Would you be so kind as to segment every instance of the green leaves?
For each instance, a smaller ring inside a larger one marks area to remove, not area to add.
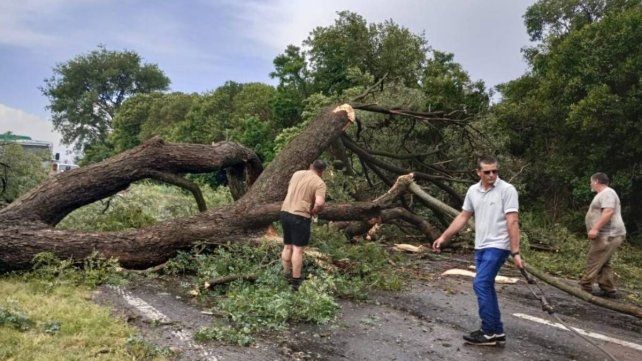
[[[141,64],[142,60],[137,53],[130,51],[109,51],[101,45],[98,49],[58,65],[53,69],[54,75],[45,81],[45,85],[41,89],[42,93],[49,98],[50,104],[47,108],[52,111],[52,119],[55,129],[61,132],[65,144],[74,144],[77,149],[85,149],[88,145],[98,142],[104,142],[112,127],[112,120],[123,101],[131,95],[167,89],[170,81],[155,64]]]
[[[14,308],[4,307],[0,306],[0,327],[9,327],[21,331],[26,331],[30,329],[35,323],[19,310]]]
[[[173,272],[195,273],[194,280],[200,291],[200,300],[212,306],[212,313],[226,317],[214,321],[213,326],[199,330],[195,337],[198,341],[217,340],[247,346],[253,342],[252,335],[265,330],[282,330],[291,322],[310,322],[320,324],[328,322],[334,318],[339,307],[337,300],[340,296],[363,300],[370,289],[399,289],[403,283],[396,270],[390,269],[389,256],[382,246],[371,243],[355,245],[346,244],[344,234],[332,230],[327,226],[314,226],[313,231],[313,246],[317,247],[332,260],[340,260],[344,264],[351,264],[343,271],[338,268],[334,273],[320,267],[307,256],[304,263],[304,274],[306,278],[297,292],[293,292],[283,273],[280,261],[281,244],[265,243],[260,246],[231,244],[208,253],[182,253],[168,263],[167,267]],[[253,274],[258,276],[255,282],[237,280],[227,284],[218,285],[211,289],[204,289],[201,285],[212,279],[234,274]],[[193,289],[194,284],[187,284],[187,288]]]
[[[49,164],[44,162],[49,161],[51,155],[46,152],[41,154],[25,151],[21,145],[13,143],[0,143],[0,208],[6,204],[10,203],[29,190],[37,185],[47,177],[47,171],[46,166]]]
[[[642,75],[642,5],[637,1],[550,0],[539,2],[531,8],[525,17],[528,23],[532,11],[544,11],[544,6],[556,20],[549,36],[544,41],[545,46],[533,57],[531,73],[499,87],[504,99],[493,110],[503,128],[509,135],[507,146],[513,155],[522,157],[531,164],[525,175],[528,193],[534,195],[545,195],[541,201],[549,203],[555,215],[565,208],[582,204],[587,200],[573,196],[585,193],[588,177],[598,171],[606,172],[614,180],[623,205],[623,215],[631,233],[641,230],[639,201],[632,201],[640,191],[642,148],[642,96],[640,79]],[[563,35],[555,33],[564,27]],[[590,21],[583,17],[592,13]]]

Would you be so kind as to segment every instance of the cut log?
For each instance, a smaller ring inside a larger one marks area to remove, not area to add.
[[[476,277],[476,273],[468,270],[458,269],[449,269],[441,274],[441,276],[464,276],[472,278]],[[496,283],[505,284],[513,284],[517,283],[519,279],[514,277],[509,277],[498,275],[494,278]]]

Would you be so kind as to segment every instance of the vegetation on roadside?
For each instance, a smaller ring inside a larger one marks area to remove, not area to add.
[[[57,225],[58,228],[70,230],[97,231],[115,231],[140,228],[173,218],[190,216],[198,213],[198,208],[191,193],[179,188],[149,181],[143,181],[132,185],[125,191],[119,193],[105,200],[98,201],[78,209],[71,213]],[[231,202],[232,198],[228,188],[224,187],[213,189],[208,185],[200,185],[202,192],[208,208]]]
[[[523,50],[529,65],[527,74],[497,87],[502,99],[490,105],[491,92],[482,81],[472,79],[453,55],[428,48],[428,40],[391,20],[372,24],[356,13],[339,12],[334,24],[314,29],[300,47],[291,45],[275,58],[273,76],[279,85],[229,82],[204,94],[154,92],[168,88],[169,81],[155,64],[142,64],[138,54],[100,49],[56,66],[43,91],[50,99],[55,127],[85,151],[85,163],[96,162],[158,135],[169,141],[207,144],[228,139],[252,148],[267,164],[305,125],[322,106],[350,100],[378,84],[363,102],[424,112],[465,113],[476,132],[467,133],[464,126],[419,121],[378,114],[359,114],[360,125],[347,131],[400,168],[455,175],[465,182],[448,184],[454,193],[463,194],[477,152],[499,153],[503,177],[514,183],[520,192],[520,201],[532,211],[521,213],[524,234],[522,250],[527,262],[555,275],[577,280],[584,270],[588,245],[581,220],[591,197],[587,182],[591,172],[607,171],[621,197],[625,219],[631,236],[612,258],[612,266],[632,302],[642,302],[642,217],[642,190],[640,120],[642,57],[642,7],[637,0],[538,0],[525,14],[527,32],[537,44]],[[191,291],[219,317],[214,325],[196,333],[198,341],[215,340],[248,346],[260,332],[278,331],[295,322],[326,323],[336,315],[340,298],[363,300],[371,290],[401,290],[404,282],[404,256],[388,253],[384,245],[374,242],[351,244],[339,233],[324,225],[314,227],[313,245],[326,259],[306,258],[305,273],[309,276],[298,293],[292,293],[281,272],[279,246],[268,242],[257,245],[228,244],[214,249],[201,245],[190,252],[182,252],[168,263],[163,272],[180,278],[185,292]],[[41,253],[32,271],[0,276],[0,359],[74,359],[145,360],[166,358],[168,351],[146,343],[130,328],[90,302],[90,292],[97,285],[127,281],[115,262],[92,254],[81,266]],[[89,231],[115,231],[141,228],[164,220],[198,214],[192,195],[178,188],[143,180],[111,198],[77,209],[56,226],[61,229]],[[41,159],[14,144],[0,146],[0,208],[11,202],[47,177]],[[332,167],[326,176],[329,198],[334,201],[368,200],[388,189],[385,181],[370,174],[354,155],[348,154],[354,175],[341,172],[349,166]],[[91,84],[110,83],[103,73],[137,74],[151,72],[152,81],[140,91],[126,88],[117,102],[99,114],[93,114],[94,94],[106,100],[115,96],[112,88],[100,94],[68,93],[63,85],[76,83],[81,69],[94,69]],[[228,192],[220,175],[196,175],[209,208],[232,201]],[[458,208],[460,201],[428,181],[422,185],[429,193]],[[223,276],[255,274],[255,282],[239,280],[209,288],[206,283]],[[412,201],[413,211],[442,228],[448,222]],[[97,120],[95,130],[83,128],[84,118]],[[553,251],[536,251],[528,245],[543,245]],[[390,226],[388,238],[400,234]],[[394,180],[394,171],[383,174]]]
[[[521,216],[522,227],[524,231],[522,235],[522,248],[525,260],[535,266],[547,272],[557,276],[573,279],[579,279],[585,270],[589,241],[585,236],[571,231],[561,224],[549,222],[531,213],[526,213]],[[630,292],[629,297],[631,301],[642,303],[642,249],[626,241],[617,250],[610,261],[610,265],[617,276],[620,287]],[[529,244],[542,244],[548,246],[552,251],[540,251],[529,248]]]
[[[198,341],[215,340],[247,345],[253,342],[254,335],[271,330],[283,330],[288,323],[296,322],[327,323],[337,314],[339,298],[366,299],[367,293],[375,289],[400,290],[403,286],[403,272],[390,266],[391,259],[403,265],[403,256],[389,254],[383,245],[375,243],[348,244],[344,235],[331,229],[328,225],[314,226],[312,246],[322,255],[320,259],[310,255],[305,258],[303,274],[307,276],[298,292],[292,292],[282,270],[280,260],[281,244],[265,240],[259,245],[228,245],[209,252],[182,252],[165,266],[165,273],[187,276],[192,281],[183,284],[185,290],[197,294],[200,301],[209,306],[214,314],[222,316],[213,326],[200,330],[195,337]],[[249,275],[256,275],[256,281],[239,280],[209,288],[209,283],[218,278],[230,275]]]
[[[165,360],[172,353],[166,348],[160,348],[142,340],[135,329],[127,325],[125,321],[113,317],[111,310],[99,306],[92,302],[92,290],[98,285],[105,283],[119,283],[125,281],[125,276],[114,260],[106,260],[96,255],[84,260],[82,270],[69,261],[56,259],[53,255],[47,253],[38,255],[33,270],[28,272],[5,275],[0,278],[0,339],[0,359],[5,360],[135,360]]]

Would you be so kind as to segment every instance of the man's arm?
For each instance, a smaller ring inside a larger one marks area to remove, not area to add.
[[[505,216],[507,223],[508,232],[510,241],[511,254],[513,257],[515,265],[520,269],[524,267],[522,259],[520,253],[520,236],[519,221],[519,217],[517,212],[508,212]]]
[[[312,216],[315,216],[322,211],[325,205],[325,197],[316,194],[315,198],[314,205],[310,213],[311,213]]]
[[[612,217],[614,213],[614,209],[612,208],[602,208],[602,212],[600,217],[593,227],[589,230],[588,234],[588,238],[590,239],[594,239],[598,236],[599,231],[603,226],[609,222]]]
[[[452,221],[448,228],[444,231],[442,235],[433,242],[432,246],[433,252],[440,252],[441,245],[444,243],[447,243],[450,238],[461,230],[466,224],[473,214],[472,212],[464,210]]]

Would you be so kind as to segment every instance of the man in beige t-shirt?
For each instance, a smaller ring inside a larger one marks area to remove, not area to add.
[[[282,205],[280,217],[283,228],[284,247],[281,256],[284,270],[287,275],[291,274],[291,282],[293,290],[298,290],[301,280],[301,274],[304,248],[309,243],[310,235],[311,218],[316,216],[322,209],[325,203],[326,186],[321,177],[326,165],[322,160],[314,160],[309,169],[295,172],[290,180],[286,197]]]
[[[621,206],[619,197],[613,189],[609,187],[609,177],[603,173],[595,173],[590,180],[591,190],[597,193],[590,205],[585,218],[589,241],[591,242],[587,259],[587,268],[580,282],[582,289],[588,292],[592,292],[593,283],[597,282],[601,290],[598,295],[609,297],[616,296],[616,290],[612,271],[609,262],[613,254],[625,239],[626,231],[621,214]]]

